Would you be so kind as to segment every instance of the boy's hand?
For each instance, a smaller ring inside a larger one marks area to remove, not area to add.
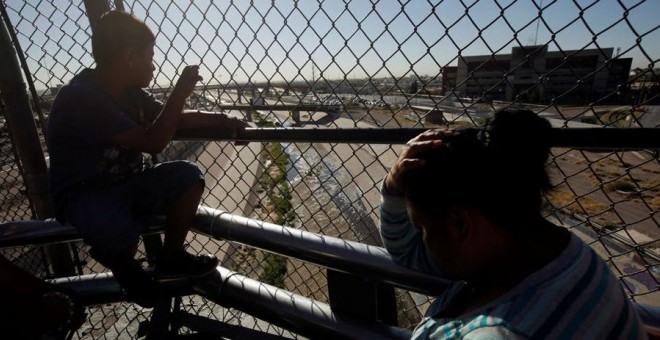
[[[185,66],[173,90],[173,94],[177,94],[183,96],[183,98],[187,98],[193,91],[197,83],[203,79],[199,74],[199,65],[189,65]]]
[[[231,117],[227,119],[226,127],[232,130],[234,136],[237,136],[239,132],[243,130],[248,127],[252,127],[253,126],[249,123],[243,120],[233,117]],[[248,141],[236,141],[235,140],[234,145],[238,146],[242,146],[246,145],[250,142]]]

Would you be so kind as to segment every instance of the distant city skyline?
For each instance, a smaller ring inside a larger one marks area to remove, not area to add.
[[[633,58],[632,67],[644,69],[657,60],[660,53],[660,29],[657,19],[660,8],[660,1],[620,1],[631,10],[623,21],[625,9],[616,0],[586,1],[553,1],[549,0],[509,1],[463,1],[467,8],[457,1],[428,2],[413,1],[402,4],[393,0],[372,2],[356,1],[340,5],[336,2],[292,1],[261,1],[212,4],[208,1],[181,2],[158,1],[125,1],[125,8],[146,21],[157,35],[154,63],[158,66],[154,83],[164,86],[174,83],[176,71],[186,64],[202,64],[201,72],[206,82],[219,83],[234,81],[293,81],[323,77],[327,79],[353,79],[369,77],[402,77],[411,74],[436,76],[444,66],[456,66],[459,53],[463,56],[510,53],[512,46],[548,44],[550,51],[590,48],[612,48],[625,58]],[[60,6],[66,1],[57,1],[57,8],[50,2],[29,1],[25,7],[7,3],[9,16],[19,34],[19,41],[27,56],[29,69],[40,81],[51,80],[36,87],[54,86],[67,81],[83,67],[93,66],[88,20],[82,2]],[[542,21],[535,19],[542,3],[544,7]],[[635,46],[638,35],[642,42]],[[556,34],[552,41],[550,29]]]

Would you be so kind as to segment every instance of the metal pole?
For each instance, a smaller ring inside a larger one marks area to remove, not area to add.
[[[107,0],[84,0],[84,4],[86,9],[88,18],[90,22],[90,27],[93,34],[97,24],[102,14],[110,10],[109,5]]]
[[[410,331],[378,322],[348,316],[332,310],[330,306],[324,303],[310,299],[240,275],[223,267],[218,267],[216,272],[194,283],[194,290],[200,295],[225,307],[234,307],[251,315],[299,334],[313,338],[344,339],[409,339],[411,335]]]
[[[3,65],[3,72],[0,72],[0,92],[6,108],[6,118],[12,142],[19,156],[19,161],[23,168],[23,176],[29,199],[35,210],[36,218],[41,219],[49,218],[54,216],[54,210],[50,195],[48,171],[39,136],[26,90],[26,85],[21,75],[21,71],[9,33],[4,21],[0,25],[0,65]],[[74,266],[67,245],[56,245],[46,248],[50,256],[55,276],[69,276],[74,274]]]
[[[205,206],[199,206],[193,226],[194,230],[219,240],[233,241],[250,245],[257,248],[309,262],[338,271],[358,274],[405,289],[410,289],[429,295],[437,295],[447,287],[449,281],[403,267],[394,263],[389,254],[384,248],[318,234],[234,215]]]
[[[161,284],[161,293],[167,296],[180,296],[194,294],[202,296],[226,308],[235,308],[246,313],[299,334],[313,338],[352,339],[409,339],[411,335],[410,331],[375,321],[357,318],[345,313],[334,311],[329,305],[243,276],[223,267],[218,267],[215,272],[203,278],[194,280],[175,280]],[[92,305],[126,301],[126,297],[110,272],[50,280],[53,284],[71,289],[78,293],[82,305]],[[194,329],[194,325],[188,325],[184,318],[179,325]],[[223,324],[217,324],[221,332]]]
[[[24,177],[29,197],[35,209],[37,219],[43,219],[54,216],[54,211],[50,199],[48,187],[48,171],[40,140],[27,94],[25,90],[25,86],[9,35],[3,21],[2,27],[0,27],[0,52],[0,62],[3,66],[3,72],[0,72],[0,90],[5,106],[7,123],[12,140],[20,158],[24,171]]]
[[[272,141],[318,143],[355,143],[378,144],[402,144],[424,131],[428,128],[329,128],[303,127],[301,128],[248,128],[235,135],[228,131],[211,128],[181,129],[177,131],[175,138],[178,139],[210,141],[215,140],[236,140],[257,142]],[[660,128],[615,128],[595,127],[593,128],[553,128],[551,134],[551,147],[568,147],[580,149],[628,150],[633,149],[660,149]]]
[[[41,131],[45,137],[46,124],[46,120],[40,105],[40,101],[35,88],[34,83],[30,76],[30,72],[28,68],[26,60],[21,48],[18,40],[5,7],[0,6],[0,12],[5,23],[11,38],[16,47],[16,51],[22,68],[29,86],[30,91],[34,104],[34,109],[37,113],[41,127]],[[48,70],[52,75],[52,71],[49,68]]]
[[[116,9],[121,11],[125,11],[124,4],[123,5],[123,0],[114,0],[115,7]]]

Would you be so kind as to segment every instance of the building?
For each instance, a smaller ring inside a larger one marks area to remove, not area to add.
[[[521,46],[512,48],[511,54],[496,55],[467,56],[459,58],[455,78],[452,78],[453,72],[447,72],[447,91],[451,90],[451,85],[455,84],[453,91],[460,96],[498,100],[520,100],[530,102],[548,102],[553,99],[559,103],[582,103],[599,99],[609,95],[610,100],[621,94],[619,84],[626,84],[633,58],[613,58],[613,48],[555,51],[549,52],[546,46]]]
[[[442,68],[441,72],[442,74],[441,95],[445,95],[448,89],[452,89],[456,88],[457,84],[456,79],[457,81],[457,73],[458,67],[454,66],[447,66]]]

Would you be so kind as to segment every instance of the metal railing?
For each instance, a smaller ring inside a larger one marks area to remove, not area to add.
[[[197,213],[194,230],[217,240],[233,241],[318,265],[331,270],[335,270],[357,276],[364,280],[392,285],[424,295],[436,295],[444,290],[448,282],[439,278],[400,266],[392,260],[385,249],[308,232],[251,219],[202,206]],[[348,312],[324,303],[318,302],[241,275],[226,268],[218,267],[216,274],[197,280],[179,279],[160,282],[163,297],[200,295],[226,308],[235,308],[299,335],[312,337],[355,338],[410,338],[410,332],[353,312]],[[76,241],[80,237],[73,227],[51,220],[10,222],[0,225],[0,234],[5,234],[7,230],[13,230],[14,234],[0,238],[0,249],[20,245],[34,245]],[[80,302],[88,306],[121,302],[127,299],[110,272],[54,279],[52,283],[77,291]],[[228,329],[227,324],[179,310],[168,311],[164,322],[158,325],[152,316],[148,337],[164,337],[183,327],[217,336],[235,334],[240,327]],[[163,232],[162,221],[157,221],[144,235]],[[658,316],[646,313],[642,321],[656,327]],[[350,307],[355,310],[355,301],[350,301]],[[242,328],[240,332],[250,332]]]
[[[153,91],[165,99],[184,64],[201,63],[204,80],[189,101],[187,107],[218,111],[251,120],[263,127],[246,131],[237,139],[253,141],[247,146],[234,146],[222,131],[182,131],[158,160],[190,158],[205,170],[207,189],[203,204],[236,215],[372,246],[381,245],[376,229],[378,221],[378,185],[398,151],[398,144],[426,128],[483,125],[496,109],[524,107],[548,118],[557,129],[550,164],[556,190],[547,197],[547,217],[570,228],[606,259],[632,300],[657,306],[660,299],[659,223],[657,217],[660,164],[657,153],[658,53],[659,26],[647,14],[657,12],[657,4],[650,0],[629,3],[601,0],[588,3],[549,1],[477,1],[403,2],[382,0],[367,4],[350,0],[340,5],[328,2],[218,2],[106,1],[1,1],[0,12],[12,48],[1,50],[18,65],[10,70],[16,78],[0,89],[0,174],[2,222],[43,218],[41,157],[49,157],[43,142],[44,123],[57,88],[85,67],[92,67],[89,22],[105,8],[121,7],[145,19],[157,35]],[[187,241],[192,251],[217,253],[225,267],[251,279],[265,280],[290,292],[325,304],[331,300],[334,279],[321,266],[240,243],[196,234]],[[137,335],[139,321],[153,317],[154,312],[121,302],[111,308],[89,307],[90,316],[78,336],[109,337]],[[41,244],[2,249],[3,255],[42,278],[55,278],[70,266],[57,251],[46,250]],[[175,301],[182,311],[277,334],[266,321],[244,322],[244,315],[201,298],[185,297]],[[429,299],[397,287],[398,324],[406,329],[417,323]],[[66,243],[76,273],[84,276],[107,271],[90,257],[82,241]],[[10,125],[24,124],[34,122],[20,134],[10,134]],[[181,334],[194,332],[183,327]]]

